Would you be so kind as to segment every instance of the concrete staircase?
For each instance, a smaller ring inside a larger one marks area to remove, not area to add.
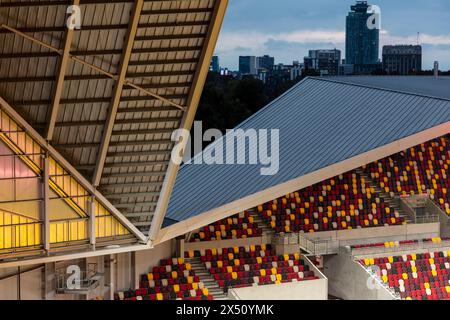
[[[262,234],[272,237],[275,233],[273,229],[268,226],[266,222],[262,219],[261,215],[258,213],[256,209],[251,209],[246,211],[249,212],[250,216],[253,217],[254,223],[257,223],[259,228],[263,229],[262,230]]]
[[[192,269],[195,273],[200,279],[200,280],[208,290],[210,294],[214,297],[214,300],[228,300],[227,296],[221,288],[220,288],[206,268],[204,264],[201,261],[199,257],[195,257],[191,258],[187,258],[184,260],[192,265]]]
[[[355,170],[356,172],[359,176],[364,178],[367,184],[375,190],[379,195],[389,206],[389,207],[395,211],[399,212],[399,214],[404,220],[408,224],[414,223],[413,222],[410,216],[408,215],[400,208],[398,200],[391,197],[391,195],[387,193],[378,186],[372,179],[369,175],[360,168],[359,168]]]

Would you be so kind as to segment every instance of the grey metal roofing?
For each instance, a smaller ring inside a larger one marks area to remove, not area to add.
[[[280,130],[280,171],[274,176],[262,176],[259,171],[260,165],[201,165],[189,164],[183,165],[179,171],[167,213],[165,218],[181,221],[266,189],[291,180],[411,135],[450,121],[450,100],[440,99],[344,83],[322,78],[306,78],[289,91],[238,126],[243,129],[269,129],[276,128]]]
[[[432,76],[340,76],[338,77],[331,77],[330,79],[343,82],[380,88],[405,92],[422,95],[447,99],[450,99],[450,76],[441,76],[436,79]]]
[[[172,131],[180,126],[183,111],[125,85],[122,91],[102,174],[99,189],[128,219],[144,231],[148,230],[159,195],[173,144],[170,139]],[[126,73],[126,79],[181,106],[185,106],[192,91],[194,76],[199,67],[199,60],[206,44],[208,31],[214,23],[213,12],[219,0],[146,0],[138,17],[137,33],[133,40],[130,59]],[[66,68],[62,94],[51,144],[90,181],[98,162],[98,156],[116,81],[70,60]],[[40,133],[45,134],[58,75],[59,55],[6,30],[0,30],[0,95],[6,100]],[[112,74],[118,75],[136,0],[80,0],[82,19],[81,29],[74,32],[70,54],[93,64]],[[66,31],[66,9],[74,0],[0,0],[0,22],[58,48],[63,48]]]

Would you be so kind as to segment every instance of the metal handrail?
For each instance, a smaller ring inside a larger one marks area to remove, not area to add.
[[[450,247],[450,240],[446,240],[438,242],[425,242],[422,240],[414,243],[408,244],[402,244],[397,246],[391,247],[374,247],[354,248],[346,252],[353,256],[373,254],[383,254],[400,252],[407,251],[427,249],[446,247]]]

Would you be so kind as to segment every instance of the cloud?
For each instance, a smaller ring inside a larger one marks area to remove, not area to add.
[[[406,36],[400,36],[392,35],[386,30],[382,30],[380,37],[383,44],[417,44],[417,34]],[[450,45],[450,35],[433,35],[424,33],[419,35],[419,43],[422,45],[432,45],[436,46],[441,45]]]
[[[221,34],[216,50],[216,54],[222,56],[224,61],[236,67],[237,56],[246,54],[251,55],[271,54],[275,56],[277,60],[282,59],[283,62],[288,63],[293,60],[302,59],[307,53],[308,49],[329,48],[337,48],[343,50],[345,47],[345,31],[334,29],[307,29],[303,30],[296,30],[291,32],[267,33],[252,31],[226,31]],[[442,63],[446,68],[450,68],[450,34],[435,35],[424,33],[419,35],[419,43],[425,47],[432,47],[433,50],[424,51],[424,63],[438,58],[436,57],[425,57],[426,54],[439,53],[439,57],[443,58]],[[417,44],[417,34],[402,36],[392,34],[387,30],[381,30],[380,35],[380,49],[383,45],[402,44]]]
[[[254,51],[259,51],[267,48],[267,44],[274,41],[278,41],[286,43],[308,44],[329,43],[335,43],[337,44],[345,42],[345,32],[337,30],[298,30],[300,31],[276,33],[264,33],[252,31],[242,32],[223,32],[220,37],[216,50],[218,54],[225,53],[236,50],[237,48],[242,47],[248,48]]]

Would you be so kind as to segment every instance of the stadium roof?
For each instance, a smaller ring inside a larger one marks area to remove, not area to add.
[[[157,217],[163,217],[168,191],[175,180],[171,178],[179,167],[168,163],[172,146],[171,135],[174,129],[191,127],[227,4],[227,0],[36,0],[2,0],[0,8],[0,96],[44,139],[71,165],[70,171],[79,175],[79,180],[87,181],[106,198],[107,206],[121,213],[143,232],[148,232],[155,211]],[[79,5],[81,16],[80,29],[66,28],[69,5]],[[159,229],[160,219],[155,220],[155,231]]]
[[[279,144],[280,154],[279,172],[272,176],[261,176],[259,165],[206,165],[186,164],[179,171],[166,217],[179,222],[161,230],[158,241],[163,241],[196,229],[225,217],[348,171],[450,132],[450,99],[428,97],[425,92],[433,93],[432,96],[446,96],[448,90],[445,85],[433,90],[434,78],[409,78],[391,78],[383,77],[384,81],[372,80],[377,86],[370,86],[370,78],[347,78],[343,79],[321,78],[306,78],[282,96],[236,127],[243,129],[279,129],[280,140]],[[363,80],[367,81],[362,85],[352,83]],[[220,140],[207,147],[212,149]],[[416,92],[417,85],[423,90]]]
[[[450,76],[441,76],[436,79],[434,77],[426,76],[343,76],[339,77],[333,77],[332,80],[377,88],[404,92],[432,97],[441,98],[450,100]]]

